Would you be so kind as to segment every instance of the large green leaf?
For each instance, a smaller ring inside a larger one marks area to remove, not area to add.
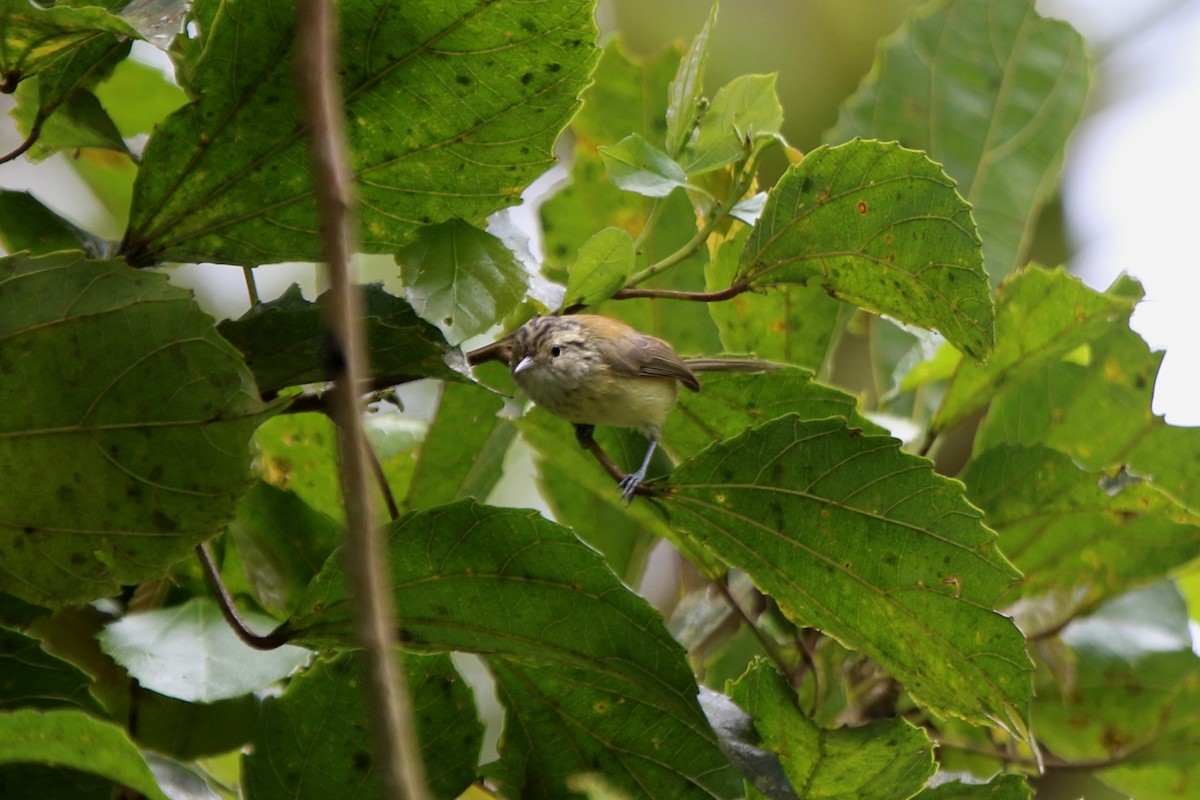
[[[988,402],[1003,385],[1014,382],[1044,366],[1056,362],[1078,346],[1088,343],[1115,324],[1126,325],[1135,305],[1131,299],[1117,294],[1102,294],[1092,290],[1060,268],[1052,271],[1032,267],[1012,275],[997,289],[996,332],[997,346],[985,364],[960,361],[931,425],[933,432],[942,430],[965,418]]]
[[[595,59],[593,9],[590,0],[535,0],[515,9],[495,0],[367,0],[342,6],[340,66],[349,125],[352,170],[361,200],[359,242],[365,252],[394,252],[418,226],[460,217],[472,221],[517,202],[526,184],[552,164],[551,146],[573,113]],[[304,120],[294,92],[294,4],[289,0],[226,0],[214,14],[215,0],[201,0],[194,12],[201,20],[202,49],[186,48],[176,72],[195,101],[168,118],[147,144],[135,193],[125,254],[138,265],[175,259],[255,264],[320,257]]]
[[[746,572],[798,624],[815,627],[877,660],[920,702],[937,712],[977,722],[990,721],[1020,732],[1031,689],[1023,637],[1010,620],[991,609],[1018,575],[996,548],[995,537],[963,495],[962,485],[933,473],[931,462],[902,452],[895,440],[850,428],[842,418],[808,421],[792,415],[773,420],[711,447],[673,472],[663,498],[673,525],[726,562]]]
[[[320,661],[290,682],[286,693],[266,703],[251,752],[243,756],[244,789],[249,800],[298,800],[336,797],[379,798],[376,773],[371,770],[370,741],[364,721],[368,713],[363,698],[363,678],[358,655],[348,652],[328,661]],[[426,774],[434,797],[455,798],[473,781],[482,735],[470,690],[455,670],[448,655],[405,657],[405,667]]]
[[[327,353],[328,337],[324,314],[320,304],[304,300],[298,285],[292,285],[280,298],[254,306],[239,319],[223,321],[218,327],[222,335],[242,352],[262,392],[274,392],[289,386],[332,380],[333,371]],[[450,347],[437,329],[419,318],[407,302],[388,293],[378,283],[364,287],[362,316],[370,350],[370,375],[379,383],[397,384],[428,377],[464,380],[465,364],[460,352]]]
[[[1032,793],[1023,775],[1011,773],[1001,773],[985,783],[978,783],[973,781],[947,781],[927,789],[916,796],[918,800],[1030,800]]]
[[[1025,595],[1057,588],[1081,590],[1080,601],[1095,602],[1145,581],[1154,580],[1200,555],[1200,517],[1191,514],[1150,484],[1133,482],[1106,492],[1102,473],[1081,471],[1067,455],[1042,446],[999,446],[972,460],[960,478],[969,486],[971,499],[984,508],[987,525],[998,531],[1003,551],[1025,575],[1020,588]]]
[[[1009,387],[993,401],[975,444],[978,452],[1002,443],[1025,444],[1042,443],[1069,454],[1088,470],[1106,470],[1124,467],[1195,512],[1200,506],[1200,429],[1171,426],[1151,410],[1154,386],[1163,353],[1151,351],[1139,335],[1123,325],[1112,325],[1110,330],[1089,343],[1087,363],[1061,362],[1042,368],[1024,381]]]
[[[906,146],[924,150],[953,178],[970,206],[982,236],[985,263],[994,283],[1023,262],[1040,209],[1055,189],[1067,137],[1082,114],[1089,84],[1089,61],[1080,35],[1065,22],[1040,17],[1029,0],[942,0],[922,6],[897,33],[883,43],[872,71],[843,108],[837,125],[827,135],[828,142],[842,142],[856,136],[899,141]]]
[[[854,728],[823,729],[797,707],[795,692],[785,678],[766,662],[756,661],[747,673],[731,686],[731,697],[752,715],[764,747],[779,754],[781,763],[793,787],[805,797],[814,800],[896,800],[916,794],[935,770],[932,743],[922,730],[899,718],[881,720]]]
[[[556,727],[592,729],[608,713],[628,724],[598,727],[605,747],[592,750],[605,777],[626,791],[640,792],[639,785],[655,786],[655,797],[706,797],[727,792],[736,783],[697,704],[695,683],[682,651],[666,631],[657,612],[621,584],[596,553],[562,528],[529,511],[491,508],[463,502],[405,516],[387,528],[391,586],[401,624],[400,638],[407,648],[429,651],[465,650],[479,653],[525,677],[527,691],[541,691],[546,699],[569,697],[570,703],[549,702],[535,713],[552,715]],[[353,636],[346,581],[335,556],[311,586],[306,601],[284,629],[293,640],[321,646],[350,646]],[[562,792],[561,775],[554,775],[547,791]],[[553,748],[555,743],[538,739],[537,747]]]
[[[118,586],[161,576],[167,567],[221,527],[247,485],[250,435],[273,410],[262,403],[252,377],[235,350],[219,336],[187,291],[170,286],[164,276],[145,273],[115,262],[94,262],[68,252],[37,258],[19,255],[0,260],[0,462],[12,466],[0,502],[0,588],[44,605],[82,602],[116,591]]]
[[[75,710],[56,710],[44,712],[27,709],[0,713],[0,764],[28,763],[47,764],[62,768],[71,768],[103,777],[134,790],[153,800],[168,800],[158,786],[143,757],[121,728]]]
[[[56,214],[27,192],[5,191],[0,191],[0,244],[9,254],[25,250],[35,255],[43,255],[51,252],[79,249],[82,242],[90,238],[87,234]]]
[[[742,253],[738,279],[754,287],[815,282],[838,298],[917,326],[937,329],[955,346],[977,359],[983,359],[993,346],[992,302],[971,211],[940,167],[920,153],[889,143],[857,140],[835,147],[819,147],[789,169],[769,193],[763,213]]]
[[[137,31],[126,22],[98,7],[72,8],[63,4],[45,9],[26,0],[0,0],[0,83],[13,88],[18,81],[36,76],[47,69],[71,60],[92,42],[116,43],[119,37],[139,38]]]

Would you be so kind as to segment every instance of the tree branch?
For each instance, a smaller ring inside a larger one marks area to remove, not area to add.
[[[335,378],[331,396],[338,437],[343,494],[347,521],[343,557],[352,594],[357,637],[364,653],[366,679],[364,689],[373,736],[374,763],[383,798],[421,800],[429,797],[413,723],[411,703],[394,639],[397,623],[387,583],[386,551],[374,525],[370,486],[371,474],[358,389],[366,372],[365,340],[360,313],[361,294],[350,278],[350,257],[353,250],[352,185],[346,162],[344,115],[337,61],[337,17],[332,0],[298,0],[297,70],[300,93],[311,125],[314,178],[323,246],[330,282],[325,312],[331,335],[331,364]]]
[[[220,576],[207,543],[201,543],[194,548],[201,565],[206,581],[215,597],[225,620],[244,643],[257,650],[273,650],[288,643],[287,637],[276,633],[261,635],[254,632],[242,618]]]

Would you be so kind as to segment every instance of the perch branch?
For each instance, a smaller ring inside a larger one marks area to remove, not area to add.
[[[429,797],[413,721],[411,702],[393,637],[398,625],[387,584],[386,552],[373,521],[370,467],[358,389],[366,372],[365,340],[360,313],[361,297],[350,276],[350,257],[353,250],[352,185],[346,161],[346,138],[337,59],[337,18],[332,0],[298,0],[297,79],[312,133],[311,145],[319,220],[330,285],[325,312],[332,342],[330,362],[335,379],[331,397],[338,435],[342,485],[347,522],[343,557],[352,594],[357,638],[364,651],[366,679],[364,689],[373,736],[374,764],[384,798],[423,800]]]

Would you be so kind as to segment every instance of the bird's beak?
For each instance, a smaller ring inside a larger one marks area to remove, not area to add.
[[[534,364],[533,358],[527,355],[520,360],[512,370],[514,375],[532,367]]]

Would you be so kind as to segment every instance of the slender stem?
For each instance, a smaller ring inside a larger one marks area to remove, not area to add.
[[[787,663],[775,642],[766,635],[750,617],[737,601],[728,585],[727,577],[715,581],[715,585],[728,606],[741,618],[761,644],[768,657],[795,688],[798,678],[793,667]]]
[[[194,548],[201,565],[206,581],[215,596],[222,614],[226,621],[243,642],[254,649],[263,650],[273,650],[287,643],[287,637],[274,633],[261,635],[254,632],[246,623],[237,610],[232,598],[222,581],[207,543],[201,543]]]
[[[368,442],[366,448],[368,454],[373,475],[382,495],[389,514],[389,518],[394,521],[400,517],[400,510],[378,456]]]
[[[697,302],[718,302],[727,300],[751,289],[747,284],[739,282],[724,289],[708,292],[694,292],[678,290],[630,288],[624,288],[618,291],[613,295],[613,299],[655,298],[660,299],[670,299]]]
[[[250,301],[252,306],[258,306],[261,302],[257,289],[252,267],[246,266],[242,266],[243,273]]]
[[[394,637],[398,627],[387,582],[386,552],[373,520],[369,462],[358,387],[366,373],[366,352],[360,308],[360,291],[350,278],[350,258],[353,248],[352,184],[346,161],[346,133],[337,59],[337,17],[332,0],[298,0],[298,57],[296,65],[300,93],[313,131],[311,143],[318,214],[330,285],[325,312],[330,331],[334,386],[330,393],[338,436],[342,485],[347,524],[343,553],[348,582],[351,588],[357,638],[363,650],[366,678],[363,686],[373,738],[374,769],[380,782],[381,795],[389,800],[426,800],[429,796],[413,721],[412,707]]]

